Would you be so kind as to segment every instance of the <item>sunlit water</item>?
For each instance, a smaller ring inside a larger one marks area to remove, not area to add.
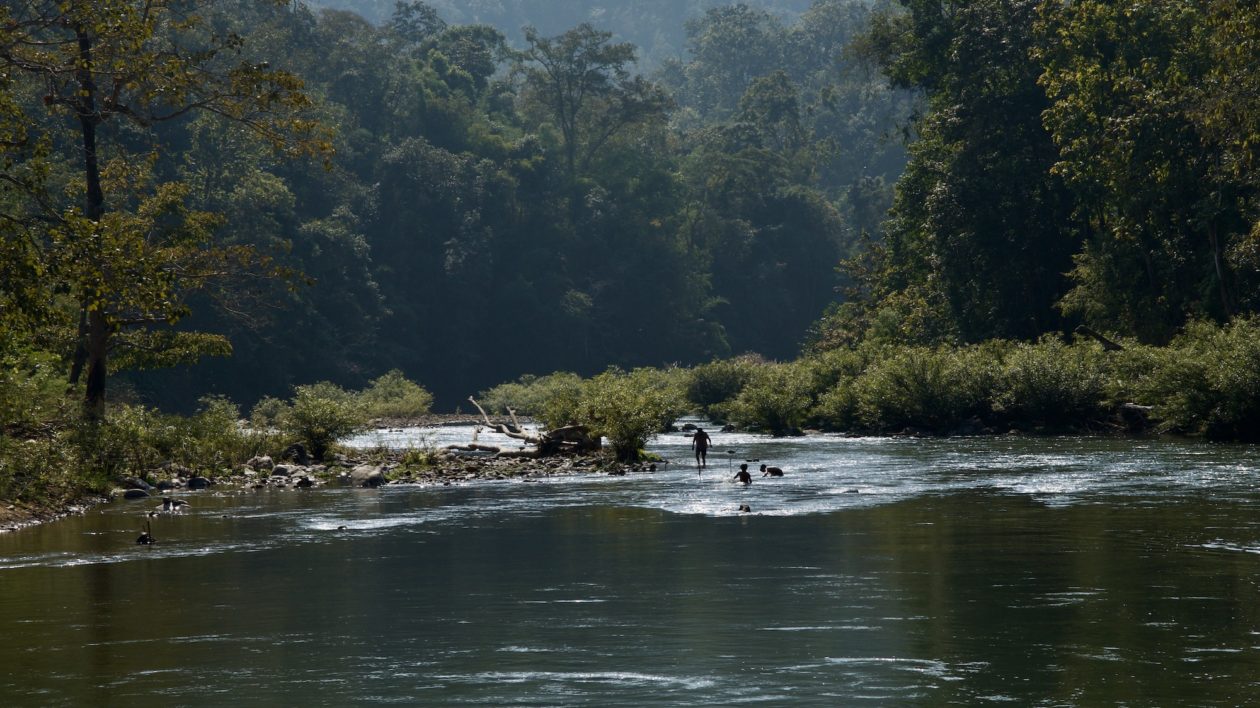
[[[120,502],[65,521],[0,537],[0,705],[148,705],[265,704],[582,705],[1241,705],[1260,704],[1260,463],[1256,448],[1163,441],[1001,438],[927,440],[715,434],[708,468],[697,475],[687,437],[677,433],[655,440],[651,449],[674,463],[627,477],[577,476],[425,487],[188,493],[192,512],[153,520],[154,547],[134,545],[150,502]],[[470,427],[380,432],[355,443],[423,446],[470,441]],[[730,480],[744,460],[755,473],[747,489]],[[784,478],[761,478],[760,462],[784,467]]]

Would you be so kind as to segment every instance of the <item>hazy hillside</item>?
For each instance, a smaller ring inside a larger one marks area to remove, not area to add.
[[[681,54],[684,42],[684,24],[686,20],[701,15],[705,9],[735,3],[718,0],[480,0],[430,0],[427,4],[437,8],[446,21],[453,24],[488,24],[505,32],[514,43],[521,40],[521,27],[531,24],[545,34],[557,34],[584,22],[589,22],[602,29],[612,31],[619,39],[631,42],[640,48],[640,58],[646,64],[655,64],[665,58]],[[310,6],[351,10],[374,22],[386,20],[392,13],[397,0],[307,0]],[[765,9],[792,21],[810,6],[811,0],[745,0],[750,7]]]

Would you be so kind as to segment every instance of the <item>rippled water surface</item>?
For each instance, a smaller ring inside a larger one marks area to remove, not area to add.
[[[192,512],[154,519],[155,547],[134,545],[150,502],[121,502],[54,524],[0,537],[0,705],[202,705],[212,704],[637,705],[1243,705],[1260,701],[1260,456],[1255,448],[1164,441],[998,438],[919,440],[816,436],[787,440],[717,433],[709,468],[697,476],[686,436],[658,438],[652,449],[674,462],[651,474],[551,478],[433,487],[188,493]],[[389,431],[355,441],[361,445],[437,445],[470,440],[471,428]],[[736,486],[730,476],[744,460],[782,466],[787,476]]]

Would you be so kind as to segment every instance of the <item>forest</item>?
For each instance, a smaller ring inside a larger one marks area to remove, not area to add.
[[[365,391],[383,381],[420,382],[436,409],[453,410],[475,392],[528,394],[555,372],[605,382],[640,371],[684,372],[685,406],[784,433],[805,426],[882,431],[1076,423],[1089,428],[1125,403],[1153,409],[1169,430],[1245,439],[1259,429],[1260,220],[1256,172],[1260,103],[1253,51],[1260,41],[1260,9],[1242,1],[1121,3],[1032,0],[722,3],[558,3],[260,2],[241,0],[33,0],[0,7],[0,331],[0,400],[6,446],[32,435],[57,436],[79,415],[98,422],[130,405],[189,414],[214,395],[244,406],[282,399],[315,382]],[[750,386],[768,395],[796,391],[789,419],[759,406]],[[1124,351],[1124,359],[1098,360],[1097,351]]]

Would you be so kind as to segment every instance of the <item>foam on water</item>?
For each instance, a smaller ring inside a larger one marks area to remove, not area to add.
[[[1257,466],[1239,463],[1235,456],[1212,447],[1181,443],[1114,441],[1092,438],[1053,438],[1031,441],[1023,438],[967,438],[945,439],[856,438],[824,433],[795,438],[776,438],[749,432],[721,433],[706,421],[688,420],[714,432],[707,467],[697,475],[688,432],[663,433],[650,441],[648,450],[668,460],[655,474],[634,474],[624,477],[575,476],[546,478],[530,492],[512,485],[508,499],[478,498],[477,507],[460,513],[521,512],[541,504],[553,507],[608,503],[680,514],[725,516],[737,513],[741,503],[752,507],[752,516],[793,516],[825,513],[899,502],[916,496],[974,490],[1030,496],[1051,507],[1072,505],[1098,496],[1136,494],[1156,488],[1187,493],[1257,478]],[[403,428],[366,434],[349,441],[353,446],[433,447],[477,441],[492,444],[517,444],[507,438],[469,425],[428,428]],[[746,461],[755,481],[747,489],[731,481],[738,464]],[[755,472],[762,463],[784,467],[784,478],[763,478]],[[505,489],[505,483],[480,483],[489,488]]]

